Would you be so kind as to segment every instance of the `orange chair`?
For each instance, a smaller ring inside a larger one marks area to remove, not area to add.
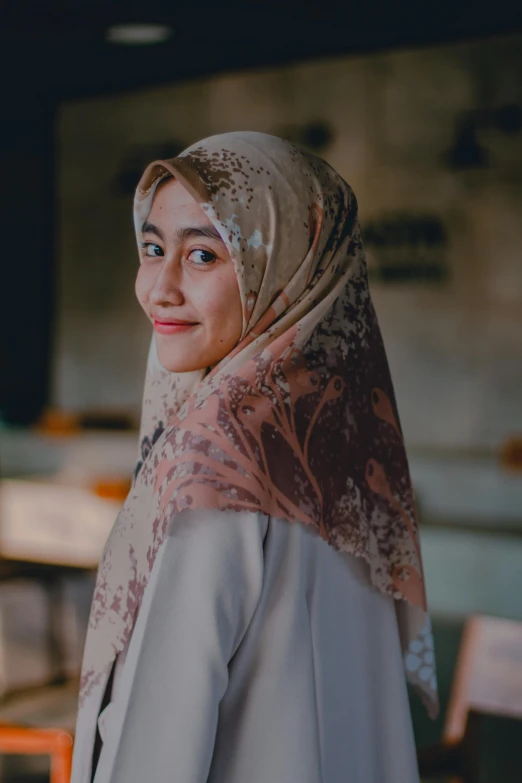
[[[0,724],[0,753],[25,755],[29,754],[40,755],[50,755],[50,783],[69,783],[71,774],[73,738],[69,733],[61,729],[43,729],[15,726],[8,724]]]

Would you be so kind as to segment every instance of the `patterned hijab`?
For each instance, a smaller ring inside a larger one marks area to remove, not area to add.
[[[193,196],[219,232],[236,267],[243,309],[243,334],[236,348],[211,370],[174,375],[160,366],[153,341],[148,364],[142,417],[141,454],[134,484],[107,542],[99,570],[90,619],[82,674],[81,699],[106,676],[115,658],[127,645],[156,555],[179,509],[249,510],[312,526],[333,547],[365,559],[373,586],[395,598],[408,678],[420,689],[430,712],[435,714],[437,701],[432,644],[412,487],[386,356],[370,296],[354,193],[345,181],[325,162],[276,137],[254,132],[237,132],[207,138],[172,160],[152,163],[141,178],[135,198],[135,227],[139,236],[161,178],[172,174]]]

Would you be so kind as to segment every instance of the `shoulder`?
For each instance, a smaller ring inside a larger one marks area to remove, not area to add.
[[[178,580],[184,574],[197,572],[203,580],[216,578],[220,575],[239,576],[247,571],[259,571],[263,566],[265,540],[271,518],[265,514],[253,511],[223,511],[216,509],[187,509],[176,514],[171,521],[169,531],[156,558],[154,570],[175,569]]]
[[[204,545],[205,541],[218,540],[225,541],[264,538],[268,529],[270,517],[260,512],[247,510],[239,511],[212,509],[186,509],[178,513],[173,517],[165,543],[171,539],[188,540]]]

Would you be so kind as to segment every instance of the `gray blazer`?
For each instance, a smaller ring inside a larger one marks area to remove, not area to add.
[[[156,559],[131,640],[117,661],[112,700],[97,721],[104,741],[94,783],[419,783],[394,600],[370,586],[365,563],[351,556],[341,555],[306,527],[251,512],[187,511],[179,514]],[[93,731],[86,723],[78,727],[72,783],[90,783]],[[98,715],[101,693],[92,697],[92,722]]]

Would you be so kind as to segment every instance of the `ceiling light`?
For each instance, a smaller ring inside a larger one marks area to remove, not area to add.
[[[124,23],[110,26],[106,32],[106,40],[110,43],[124,45],[145,45],[161,43],[172,37],[173,33],[173,29],[168,25],[163,24],[141,23]]]

